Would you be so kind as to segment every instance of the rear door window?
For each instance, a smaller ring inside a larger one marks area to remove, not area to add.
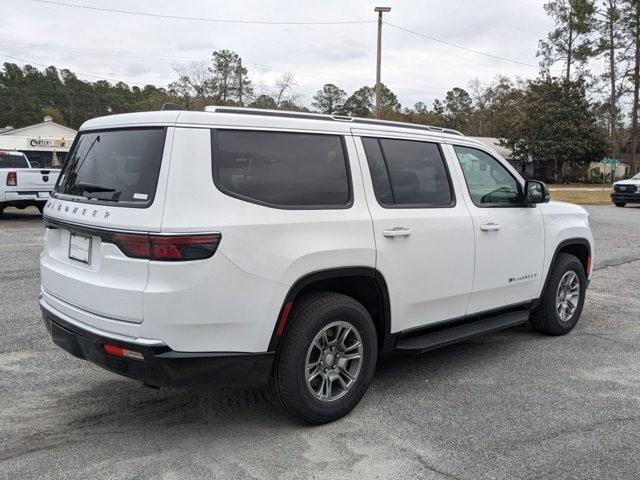
[[[347,208],[351,202],[351,190],[349,172],[342,137],[337,135],[255,131],[215,130],[212,134],[213,175],[216,186],[226,194],[256,203],[279,208]]]
[[[56,194],[85,198],[90,201],[128,206],[147,206],[151,204],[155,195],[162,158],[166,133],[163,127],[81,132],[68,155],[56,189]]]
[[[372,178],[375,193],[378,201],[382,206],[411,208],[412,207],[449,207],[455,204],[453,192],[448,172],[437,144],[423,141],[388,139],[380,138],[362,138],[363,143]]]

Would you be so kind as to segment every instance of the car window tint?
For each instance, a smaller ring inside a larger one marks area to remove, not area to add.
[[[366,155],[376,197],[379,203],[383,205],[392,205],[394,202],[391,186],[387,170],[378,139],[365,137],[362,141]]]
[[[22,155],[17,155],[9,153],[0,152],[0,168],[30,168],[26,158]]]
[[[380,142],[389,175],[395,205],[420,206],[448,206],[452,204],[453,197],[447,171],[441,154],[437,144],[419,141],[388,139],[381,139]]]
[[[517,205],[522,204],[523,199],[520,184],[501,163],[490,155],[478,149],[460,146],[454,146],[455,151],[461,165],[471,198],[475,205],[484,207]]]
[[[273,206],[288,207],[344,207],[350,203],[350,188],[347,165],[341,138],[335,135],[226,130],[213,131],[215,147],[214,158],[214,178],[219,188],[229,194]]]
[[[151,205],[155,194],[163,155],[165,132],[165,128],[148,127],[144,128],[81,132],[68,155],[56,189],[57,193],[94,199],[111,203],[125,202],[143,205]]]

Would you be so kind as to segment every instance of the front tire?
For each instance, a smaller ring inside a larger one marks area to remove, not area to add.
[[[329,292],[317,292],[297,300],[288,321],[288,328],[277,350],[269,386],[270,393],[276,404],[289,416],[299,421],[310,424],[324,424],[338,419],[349,413],[359,402],[364,395],[371,381],[376,365],[378,348],[376,331],[370,314],[359,302],[345,295]]]
[[[624,207],[626,206],[626,202],[614,202],[615,206],[618,207]]]
[[[578,258],[570,254],[560,253],[551,269],[548,281],[539,304],[531,313],[531,325],[538,331],[552,335],[564,335],[573,329],[580,317],[583,308],[587,284],[584,267]]]

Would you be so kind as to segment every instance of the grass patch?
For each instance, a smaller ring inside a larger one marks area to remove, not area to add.
[[[548,188],[558,189],[562,189],[567,188],[571,189],[582,188],[602,188],[602,183],[569,183],[565,184],[559,183],[561,184],[548,183]],[[605,190],[611,186],[608,182],[605,186]]]
[[[610,195],[610,191],[608,188],[604,191],[600,190],[595,191],[583,190],[555,190],[551,191],[551,196],[553,200],[561,201],[584,205],[611,205],[612,203]]]

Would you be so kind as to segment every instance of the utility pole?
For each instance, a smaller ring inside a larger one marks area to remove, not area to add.
[[[243,100],[243,80],[242,61],[240,58],[238,65],[238,79],[239,85],[238,84],[239,105],[240,107],[244,107]]]
[[[378,24],[377,47],[376,83],[375,87],[376,107],[376,118],[381,118],[381,59],[382,37],[382,20],[384,12],[388,12],[392,9],[389,7],[377,7],[373,10],[378,13]]]

